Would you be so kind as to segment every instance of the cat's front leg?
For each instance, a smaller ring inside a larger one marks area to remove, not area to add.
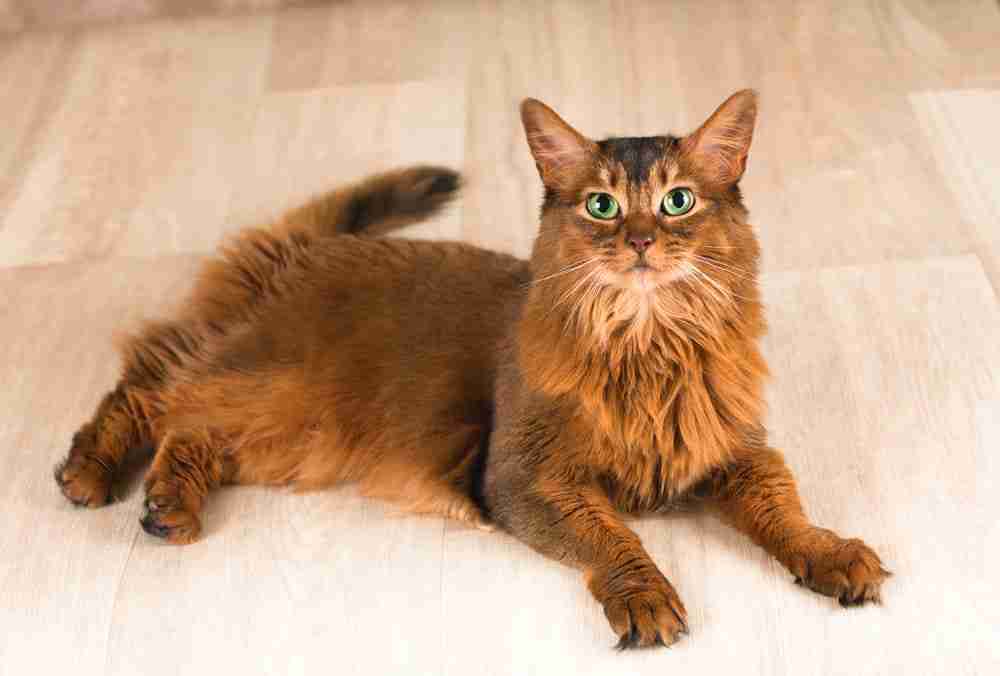
[[[878,555],[861,540],[843,538],[829,530],[811,524],[804,513],[794,479],[781,454],[773,449],[762,447],[744,450],[734,463],[718,473],[710,483],[708,492],[717,503],[724,517],[778,559],[795,577],[796,582],[822,594],[836,598],[845,606],[881,601],[881,585],[890,574],[884,567]]]
[[[590,591],[603,606],[606,617],[619,638],[618,648],[670,645],[688,630],[685,608],[673,587],[651,559],[636,534],[625,525],[603,491],[595,486],[536,481],[522,483],[518,481],[503,484],[496,493],[491,508],[492,515],[503,528],[545,555],[582,571]]]

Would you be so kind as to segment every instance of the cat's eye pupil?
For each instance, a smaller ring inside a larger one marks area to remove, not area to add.
[[[597,199],[597,204],[599,211],[604,212],[608,211],[610,207],[610,201],[607,195],[599,195]]]
[[[671,200],[674,207],[678,209],[682,208],[685,204],[686,199],[684,194],[679,191],[672,193]]]

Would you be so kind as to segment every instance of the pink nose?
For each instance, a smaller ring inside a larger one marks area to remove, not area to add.
[[[654,243],[655,239],[651,234],[638,234],[636,235],[629,235],[626,240],[629,244],[637,253],[642,254]]]

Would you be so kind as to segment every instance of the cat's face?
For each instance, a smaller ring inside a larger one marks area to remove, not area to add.
[[[596,143],[578,133],[542,103],[528,99],[521,108],[527,137],[546,190],[541,229],[534,253],[536,280],[552,275],[579,282],[578,289],[595,285],[648,295],[690,277],[708,285],[719,283],[719,273],[733,267],[747,236],[744,211],[737,185],[745,166],[756,113],[756,95],[744,90],[729,98],[701,128],[687,137],[612,138]]]

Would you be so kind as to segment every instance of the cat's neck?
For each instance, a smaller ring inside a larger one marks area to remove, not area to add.
[[[742,288],[742,294],[725,297],[678,287],[656,298],[634,298],[609,291],[605,297],[584,299],[576,306],[553,306],[548,293],[532,290],[525,304],[518,329],[518,360],[523,381],[532,390],[578,407],[610,439],[623,446],[663,446],[673,435],[678,416],[691,415],[677,410],[695,400],[713,410],[700,412],[698,416],[739,418],[751,425],[762,413],[761,384],[767,369],[755,343],[764,329],[755,283]]]
[[[518,335],[518,355],[527,382],[540,391],[554,395],[574,391],[585,381],[597,378],[613,384],[629,373],[661,374],[665,377],[673,377],[695,367],[706,355],[729,352],[732,342],[755,342],[762,331],[761,309],[755,284],[747,285],[737,294],[731,291],[705,290],[679,285],[643,294],[624,289],[607,288],[598,293],[582,296],[569,303],[556,303],[550,290],[533,287],[528,295],[519,320]]]

